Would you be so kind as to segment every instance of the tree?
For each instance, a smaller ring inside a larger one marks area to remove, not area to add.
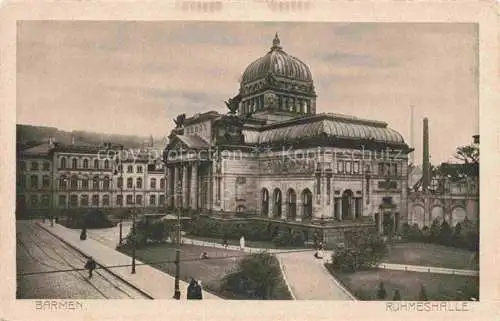
[[[399,291],[397,288],[394,293],[393,300],[394,301],[399,301],[401,300],[401,296]]]
[[[383,281],[381,281],[378,288],[377,293],[377,299],[382,300],[386,299],[387,295],[387,293],[385,289]]]
[[[425,287],[422,283],[420,290],[419,295],[418,297],[419,301],[428,301],[428,299]]]
[[[246,297],[265,300],[273,298],[281,282],[281,271],[276,258],[268,253],[264,252],[247,256],[240,261],[235,272],[228,274],[223,280],[221,287],[224,290],[239,294]]]

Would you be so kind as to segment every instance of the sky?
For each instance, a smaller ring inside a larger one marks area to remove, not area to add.
[[[333,23],[261,22],[105,21],[22,21],[17,26],[17,123],[49,126],[61,129],[161,137],[167,136],[175,125],[172,119],[182,112],[189,115],[210,110],[227,112],[224,101],[238,93],[240,76],[249,64],[267,53],[277,32],[284,50],[310,66],[317,94],[317,112],[331,112],[384,121],[403,135],[407,143],[415,148],[415,163],[422,163],[422,118],[429,117],[431,163],[438,163],[451,160],[456,147],[471,143],[473,134],[478,133],[478,30],[475,24],[429,23]],[[414,128],[412,141],[410,107],[414,105]]]

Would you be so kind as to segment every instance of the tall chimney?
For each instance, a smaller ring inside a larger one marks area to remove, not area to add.
[[[423,176],[422,187],[424,192],[426,192],[427,191],[430,184],[430,171],[429,148],[429,136],[428,119],[426,116],[423,120],[423,164]]]

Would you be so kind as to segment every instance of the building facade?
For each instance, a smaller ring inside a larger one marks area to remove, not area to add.
[[[17,157],[17,211],[19,216],[42,215],[46,216],[68,211],[84,208],[96,208],[106,210],[117,208],[134,208],[139,212],[156,212],[164,209],[165,197],[165,180],[163,167],[150,162],[146,152],[139,153],[133,157],[122,157],[118,156],[124,150],[119,147],[108,144],[101,146],[72,144],[68,145],[57,144],[50,139],[47,143],[19,151]]]
[[[408,153],[412,151],[399,133],[383,122],[336,114],[317,114],[316,109],[316,94],[311,72],[306,64],[283,51],[277,34],[268,53],[250,64],[243,73],[239,93],[225,103],[230,113],[224,114],[212,111],[188,117],[179,115],[165,152],[167,184],[167,207],[172,208],[193,209],[213,216],[236,217],[240,215],[276,222],[307,232],[320,230],[329,243],[340,241],[346,231],[363,228],[375,228],[382,234],[398,232],[402,223],[407,221],[408,175]]]

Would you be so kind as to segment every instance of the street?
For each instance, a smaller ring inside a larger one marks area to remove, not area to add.
[[[61,270],[80,269],[84,267],[86,258],[41,228],[33,222],[27,221],[18,221],[16,225],[16,238],[17,298],[22,299],[146,299],[144,295],[104,270],[99,268],[94,271],[92,279],[88,279],[88,272],[84,270],[35,274],[19,276],[23,273],[44,272]]]

